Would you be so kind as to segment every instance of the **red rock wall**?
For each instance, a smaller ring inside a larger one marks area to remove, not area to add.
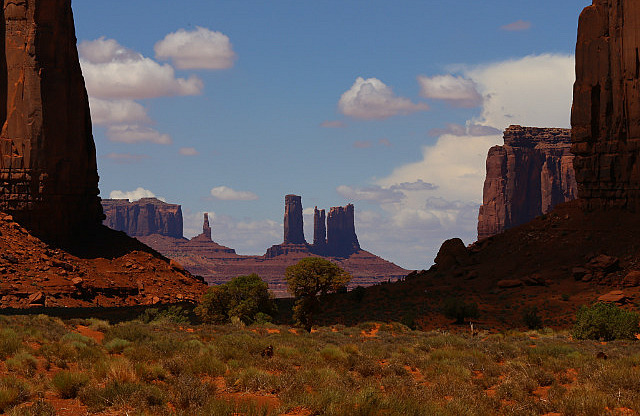
[[[92,229],[100,223],[102,214],[99,198],[95,148],[92,133],[88,99],[79,63],[73,19],[70,0],[3,0],[0,34],[3,38],[0,44],[0,119],[2,126],[0,134],[0,210],[13,214],[15,219],[35,234],[48,240],[66,242],[79,233]]]
[[[155,198],[143,198],[138,201],[132,203],[125,199],[106,199],[102,201],[106,218],[103,223],[110,228],[124,232],[133,237],[149,236],[155,234],[177,238],[183,238],[183,219],[180,205],[165,203]],[[208,226],[208,221],[206,221],[204,226]],[[203,227],[203,231],[206,232],[206,227]]]
[[[328,253],[333,256],[346,257],[360,249],[360,247],[355,230],[354,217],[354,206],[351,204],[343,207],[331,207],[327,217],[327,247]]]
[[[534,128],[517,126],[510,126],[504,133],[504,146],[494,146],[489,151],[486,165],[487,173],[483,193],[483,204],[479,210],[478,233],[478,240],[500,233],[509,228],[525,223],[538,216],[547,213],[557,204],[575,199],[577,195],[577,187],[572,162],[570,130],[562,129]]]
[[[285,202],[284,227],[284,244],[306,244],[303,228],[303,210],[300,196],[294,195],[285,195]]]
[[[576,49],[576,78],[572,111],[572,150],[575,155],[574,165],[579,189],[579,195],[588,209],[619,207],[638,210],[640,206],[640,2],[633,0],[594,0],[593,5],[586,7],[580,16]]]

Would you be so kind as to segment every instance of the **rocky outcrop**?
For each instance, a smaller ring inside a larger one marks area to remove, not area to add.
[[[2,128],[0,135],[0,210],[10,213],[21,224],[37,235],[50,241],[65,242],[94,229],[100,224],[102,213],[99,198],[95,145],[93,140],[88,100],[77,53],[75,32],[70,0],[31,0],[11,1],[5,0],[2,12],[0,35],[0,121]]]
[[[355,231],[354,206],[350,204],[343,207],[331,207],[327,217],[327,250],[330,255],[340,257],[347,257],[361,248]]]
[[[132,203],[125,199],[106,199],[102,201],[105,215],[104,225],[115,230],[122,231],[133,237],[149,236],[155,234],[177,238],[182,238],[183,234],[183,220],[181,206],[176,204],[169,204],[161,201],[155,198],[143,198]],[[208,220],[204,223],[208,227]]]
[[[483,204],[480,208],[478,224],[478,240],[500,233],[509,228],[525,223],[538,216],[549,212],[559,203],[570,201],[577,197],[577,186],[573,166],[573,155],[570,151],[571,143],[570,130],[555,128],[539,128],[511,126],[504,133],[504,146],[493,146],[489,151],[486,164],[486,178],[483,191]]]
[[[314,232],[313,245],[316,250],[321,251],[325,251],[327,242],[326,219],[325,209],[318,210],[317,205],[314,209]]]
[[[640,3],[634,1],[614,0],[594,0],[592,5],[585,8],[580,16],[576,49],[576,81],[574,87],[572,114],[572,152],[576,155],[574,164],[580,197],[589,209],[617,207],[626,208],[635,211],[640,208]]]
[[[303,228],[303,212],[301,198],[300,196],[290,194],[285,196],[284,232],[284,244],[306,244]]]
[[[212,231],[210,226],[208,213],[204,213],[203,231],[202,235],[206,238],[210,240],[212,240]]]

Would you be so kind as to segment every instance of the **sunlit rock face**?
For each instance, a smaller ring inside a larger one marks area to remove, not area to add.
[[[588,209],[620,207],[636,211],[640,206],[640,2],[629,0],[595,0],[592,5],[585,8],[580,16],[576,49],[576,78],[572,111],[572,150],[575,155],[574,164],[580,197]]]
[[[17,221],[38,236],[51,241],[67,242],[96,227],[102,220],[102,210],[99,198],[95,145],[93,139],[87,94],[79,63],[73,19],[70,0],[3,0],[0,34],[4,39],[0,42],[0,107],[0,210],[11,213]]]
[[[574,155],[570,152],[571,143],[570,130],[557,128],[539,128],[516,126],[510,126],[504,133],[504,146],[493,146],[489,151],[486,164],[487,172],[483,192],[483,204],[479,210],[478,239],[483,239],[502,232],[507,229],[527,222],[538,216],[550,211],[559,203],[570,201],[577,197],[577,186],[573,166]]]

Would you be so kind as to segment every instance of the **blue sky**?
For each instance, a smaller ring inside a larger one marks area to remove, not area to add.
[[[568,127],[577,21],[586,1],[255,1],[104,1],[74,0],[73,5],[82,64],[91,100],[102,197],[154,195],[183,206],[186,236],[197,234],[203,212],[212,212],[214,239],[244,254],[262,254],[268,246],[281,242],[284,194],[301,194],[305,208],[337,206],[352,202],[356,205],[356,227],[362,247],[408,268],[428,268],[442,240],[459,235],[468,244],[474,240],[478,206],[481,201],[485,157],[490,145],[502,143],[499,132],[509,124]],[[310,216],[306,216],[307,240],[312,241]]]

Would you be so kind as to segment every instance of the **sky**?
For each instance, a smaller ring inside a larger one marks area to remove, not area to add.
[[[511,124],[541,127],[569,127],[578,15],[588,1],[453,0],[441,1],[322,0],[222,1],[110,0],[73,0],[80,59],[90,99],[102,197],[138,199],[150,195],[182,206],[187,238],[201,232],[203,212],[210,212],[214,240],[244,254],[263,254],[268,247],[282,242],[284,196],[291,193],[303,196],[306,241],[312,241],[312,209],[355,204],[356,229],[362,248],[409,269],[429,268],[442,241],[459,236],[467,245],[476,240],[478,208],[481,204],[486,155],[491,146],[502,143],[501,132]]]

